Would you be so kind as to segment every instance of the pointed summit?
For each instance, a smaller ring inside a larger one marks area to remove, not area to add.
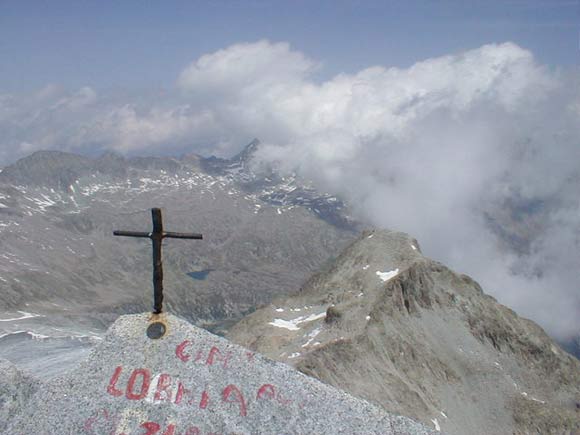
[[[201,166],[205,172],[216,175],[228,175],[238,177],[243,180],[253,179],[253,173],[248,167],[260,144],[259,139],[254,139],[248,144],[237,154],[229,159],[225,159],[213,156],[208,157],[201,160]]]
[[[232,163],[236,162],[244,166],[251,161],[259,147],[261,142],[255,137],[248,145],[246,145],[242,151],[230,159]]]

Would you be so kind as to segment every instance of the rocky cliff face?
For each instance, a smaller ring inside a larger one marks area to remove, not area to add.
[[[313,277],[293,296],[276,300],[273,304],[249,315],[230,330],[229,337],[234,341],[294,366],[305,373],[404,415],[413,417],[449,434],[532,433],[573,433],[580,430],[580,363],[551,340],[537,324],[522,318],[484,293],[475,281],[423,256],[417,241],[405,234],[385,231],[367,232],[344,251],[327,269]]]

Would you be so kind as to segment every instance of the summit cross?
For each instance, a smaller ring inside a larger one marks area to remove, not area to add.
[[[163,296],[163,278],[162,255],[162,240],[166,238],[191,239],[203,239],[202,234],[196,233],[187,233],[167,232],[163,231],[161,208],[151,208],[153,227],[153,232],[114,231],[113,236],[122,236],[142,238],[148,238],[152,240],[153,254],[153,275],[154,299],[153,314],[159,314],[162,312]]]

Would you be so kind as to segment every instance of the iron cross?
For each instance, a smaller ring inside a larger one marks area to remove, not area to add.
[[[163,279],[162,256],[162,239],[167,238],[192,239],[203,239],[202,234],[192,233],[163,232],[161,209],[157,208],[151,209],[153,225],[153,232],[113,231],[114,236],[123,236],[143,238],[148,238],[152,240],[153,244],[153,274],[154,296],[154,301],[153,314],[159,314],[162,312],[163,294]]]

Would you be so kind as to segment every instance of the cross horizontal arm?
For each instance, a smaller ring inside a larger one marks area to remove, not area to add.
[[[152,237],[150,232],[145,232],[125,231],[119,231],[117,230],[113,232],[114,237],[115,236],[124,236],[133,237],[148,238]]]
[[[167,238],[190,239],[196,239],[200,240],[203,239],[202,234],[196,233],[190,233],[168,232],[162,232],[162,238]],[[112,233],[116,236],[122,236],[142,238],[151,238],[154,233],[147,232],[143,232],[127,231],[117,230]]]
[[[189,239],[203,239],[203,238],[202,234],[196,233],[188,233],[168,232],[164,232],[163,235],[164,238],[168,238]]]
[[[168,232],[163,232],[162,211],[158,208],[151,209],[153,225],[153,232],[144,232],[117,230],[113,232],[114,236],[125,236],[139,238],[148,238],[152,241],[153,255],[153,278],[154,296],[153,313],[158,314],[162,312],[163,292],[163,278],[162,255],[162,243],[164,238],[189,239],[204,239],[201,233],[190,233]]]

